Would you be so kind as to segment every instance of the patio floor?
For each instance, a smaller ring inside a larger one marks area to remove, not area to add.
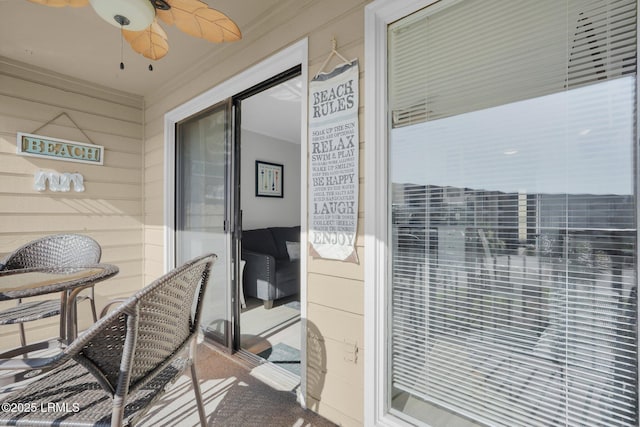
[[[198,343],[197,368],[207,419],[207,426],[242,427],[260,426],[265,427],[333,427],[337,425],[313,412],[302,408],[296,400],[296,395],[291,386],[296,382],[284,381],[284,387],[279,388],[276,380],[274,388],[260,379],[267,365],[252,367],[249,362],[238,357],[225,354],[205,342]],[[199,426],[199,420],[191,381],[187,373],[174,383],[160,401],[150,409],[142,421],[137,425],[141,427],[182,427]],[[0,391],[0,400],[12,387],[10,386]]]
[[[313,412],[302,408],[297,402],[295,393],[291,391],[280,391],[253,377],[248,366],[234,357],[223,354],[206,343],[200,343],[198,347],[197,368],[208,422],[207,426],[241,427],[255,426],[328,427],[336,425]],[[190,379],[185,375],[178,380],[159,403],[151,409],[139,426],[144,427],[169,426],[198,426],[199,422]]]

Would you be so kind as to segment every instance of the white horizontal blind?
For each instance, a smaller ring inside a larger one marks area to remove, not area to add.
[[[392,408],[434,425],[445,422],[441,411],[489,425],[522,426],[570,425],[637,426],[637,266],[635,174],[636,2],[631,0],[587,1],[488,1],[441,2],[389,26],[389,93],[392,128],[390,133],[391,255],[391,311],[390,315]]]
[[[443,10],[432,14],[430,8],[392,27],[389,39],[389,68],[393,78],[389,87],[389,99],[394,127],[435,119],[561,91],[568,86],[578,85],[635,72],[635,2],[627,0],[591,1],[582,0],[562,1],[551,0],[491,2],[473,1],[456,2]]]

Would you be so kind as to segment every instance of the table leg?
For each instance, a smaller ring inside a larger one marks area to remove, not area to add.
[[[64,337],[61,337],[64,344],[69,344],[76,338],[78,329],[77,324],[77,307],[76,300],[78,295],[84,290],[93,285],[91,284],[86,286],[75,288],[69,291],[66,297],[65,323],[66,331]]]

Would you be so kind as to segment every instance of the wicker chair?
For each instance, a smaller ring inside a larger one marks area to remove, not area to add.
[[[156,399],[161,397],[167,385],[175,381],[189,366],[201,424],[206,424],[202,398],[193,361],[202,302],[211,267],[217,256],[211,254],[196,258],[166,274],[138,292],[85,331],[60,354],[42,362],[42,364],[58,364],[56,369],[37,378],[22,389],[11,394],[2,401],[3,408],[24,408],[17,413],[0,411],[0,425],[49,426],[84,426],[88,425],[113,426],[131,425],[137,422]]]
[[[20,247],[10,254],[1,262],[3,270],[10,270],[35,267],[71,267],[92,265],[100,262],[101,254],[101,247],[95,240],[85,235],[71,234],[58,234],[44,237],[30,242]],[[26,347],[26,339],[23,323],[59,315],[61,314],[60,299],[33,301],[24,302],[18,299],[18,305],[14,307],[0,311],[0,325],[19,324],[21,345]],[[88,299],[91,305],[94,323],[97,319],[94,292],[94,288],[90,286],[88,295],[82,295],[78,300]]]

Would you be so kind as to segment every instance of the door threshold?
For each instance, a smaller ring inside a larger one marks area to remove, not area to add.
[[[297,392],[300,385],[300,377],[254,354],[242,349],[240,349],[232,356],[241,360],[249,368],[251,375],[275,389],[281,391],[286,391]]]

